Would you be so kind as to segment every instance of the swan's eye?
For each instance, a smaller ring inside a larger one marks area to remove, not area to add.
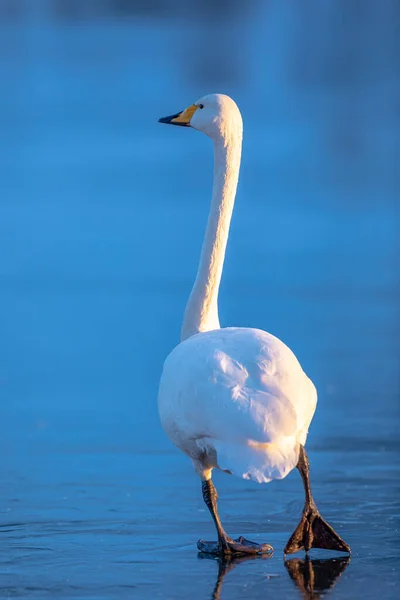
[[[204,105],[203,104],[199,104],[199,108],[202,109],[204,108]]]

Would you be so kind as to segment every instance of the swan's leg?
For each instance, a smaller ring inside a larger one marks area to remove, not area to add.
[[[218,539],[218,543],[208,543],[201,540],[198,543],[199,550],[204,551],[213,552],[211,546],[216,548],[213,553],[226,553],[223,551],[229,548],[229,543],[234,541],[226,534],[219,517],[217,501],[218,501],[218,493],[211,479],[202,482],[202,491],[204,502],[209,510],[215,525],[217,531]],[[207,551],[203,548],[205,544],[210,546]]]
[[[300,444],[300,452],[297,467],[302,478],[305,492],[305,503],[301,520],[285,547],[284,554],[294,553],[304,548],[306,553],[313,547],[349,552],[350,554],[350,548],[321,516],[312,497],[309,474],[309,462],[307,454],[304,447]]]
[[[202,482],[203,499],[210,512],[217,530],[218,538],[218,542],[206,542],[200,539],[197,545],[199,551],[208,553],[225,555],[234,554],[264,554],[268,553],[272,554],[273,548],[267,544],[258,544],[240,537],[235,541],[227,535],[222,525],[219,517],[217,504],[218,496],[217,491],[211,479]]]

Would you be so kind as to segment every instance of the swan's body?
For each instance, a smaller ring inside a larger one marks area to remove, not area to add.
[[[247,479],[264,482],[285,477],[298,463],[299,444],[305,444],[309,425],[316,407],[316,391],[291,350],[277,338],[261,330],[246,328],[223,328],[194,335],[177,346],[166,359],[160,389],[160,414],[164,429],[174,443],[192,459],[197,471],[203,479],[210,477],[210,468],[218,468]]]
[[[203,98],[181,113],[159,120],[163,122],[192,127],[206,133],[214,141],[214,181],[211,205],[197,276],[185,312],[180,343],[165,360],[158,397],[160,418],[164,429],[176,446],[192,459],[195,469],[203,482],[203,495],[215,522],[219,539],[217,545],[201,542],[199,548],[204,551],[219,552],[268,552],[272,550],[268,545],[260,546],[242,539],[235,542],[226,535],[219,520],[216,504],[216,492],[211,480],[212,469],[217,468],[247,479],[264,482],[285,477],[294,467],[298,466],[306,485],[308,464],[304,449],[309,425],[315,410],[317,398],[315,387],[303,371],[293,352],[279,339],[264,331],[250,328],[220,328],[218,313],[218,293],[239,173],[242,141],[242,119],[236,104],[228,96],[213,94]],[[292,552],[301,547],[298,540],[292,540],[285,551]]]

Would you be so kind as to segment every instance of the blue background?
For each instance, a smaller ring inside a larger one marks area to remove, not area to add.
[[[190,463],[173,447],[159,426],[156,403],[158,383],[164,358],[178,341],[183,311],[195,275],[210,199],[213,161],[210,140],[194,131],[158,125],[158,117],[176,112],[210,91],[227,93],[236,99],[244,118],[243,163],[220,296],[221,324],[253,326],[271,331],[291,347],[319,390],[319,403],[308,440],[314,493],[322,513],[354,549],[352,559],[331,597],[393,598],[398,577],[399,374],[398,179],[394,164],[400,116],[397,108],[399,64],[395,25],[400,13],[395,3],[349,0],[296,2],[180,1],[0,0],[0,8],[0,482],[0,596],[68,598],[210,598],[217,579],[216,561],[198,560],[195,542],[215,535]],[[264,487],[216,474],[222,519],[231,535],[243,534],[275,546],[274,559],[247,561],[224,579],[221,598],[301,597],[285,568],[281,552],[301,513],[303,498],[300,478],[295,471],[285,480]]]

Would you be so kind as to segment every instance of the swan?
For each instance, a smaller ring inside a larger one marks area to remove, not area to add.
[[[218,512],[218,495],[211,478],[215,468],[242,478],[264,483],[283,478],[296,466],[301,476],[305,492],[305,502],[301,520],[285,547],[284,555],[316,547],[350,552],[350,548],[321,516],[313,499],[310,486],[309,463],[305,448],[308,429],[316,408],[317,398],[316,388],[304,372],[292,351],[276,337],[262,330],[244,327],[220,327],[218,312],[218,294],[239,174],[242,142],[242,117],[236,104],[228,95],[211,94],[203,97],[181,112],[159,119],[160,123],[193,128],[210,136],[214,146],[214,178],[210,210],[196,278],[185,310],[179,346],[175,347],[165,360],[159,388],[158,405],[161,424],[172,442],[190,458],[202,484],[203,499],[211,514],[217,533],[217,542],[198,541],[198,551],[214,554],[272,554],[273,548],[268,544],[259,544],[241,537],[232,540],[223,528]]]

